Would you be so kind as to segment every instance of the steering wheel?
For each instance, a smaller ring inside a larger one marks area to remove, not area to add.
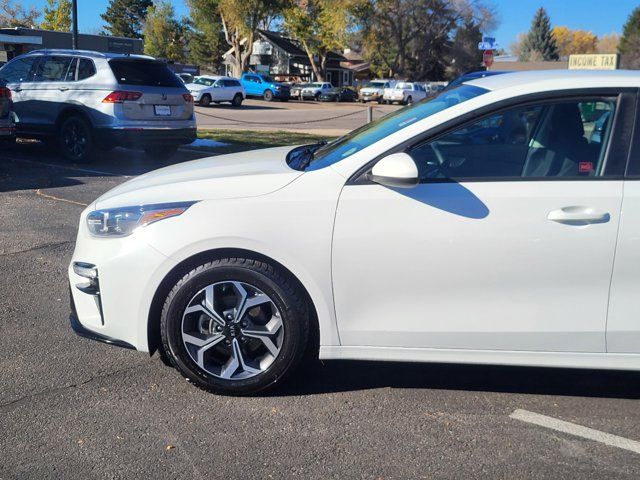
[[[448,178],[449,174],[448,169],[445,158],[437,145],[437,142],[430,142],[429,145],[435,156],[438,163],[428,163],[428,166],[435,168],[438,173],[439,173],[441,177]]]

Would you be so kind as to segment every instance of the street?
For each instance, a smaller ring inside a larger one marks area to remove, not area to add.
[[[136,152],[118,149],[86,167],[68,164],[39,144],[22,145],[0,152],[0,262],[0,292],[0,479],[180,478],[387,478],[525,478],[602,479],[640,477],[640,451],[625,449],[511,418],[517,409],[548,416],[631,440],[640,440],[640,377],[639,373],[479,366],[359,362],[328,362],[298,376],[295,381],[265,396],[242,398],[216,396],[197,389],[157,358],[76,337],[69,326],[67,267],[73,251],[79,214],[94,198],[128,178],[159,166]],[[324,106],[289,104],[291,121],[303,119],[311,109],[331,114]],[[247,111],[251,121],[266,121],[270,113],[262,102],[259,109]],[[173,161],[185,161],[203,155],[183,149]],[[204,113],[236,115],[232,109],[211,107]],[[364,118],[365,110],[359,105],[335,107],[359,113]],[[353,129],[356,115],[339,120]],[[342,122],[322,128],[342,129]]]

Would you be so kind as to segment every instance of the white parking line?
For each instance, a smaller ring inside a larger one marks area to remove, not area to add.
[[[604,432],[536,413],[520,409],[516,409],[510,416],[511,418],[540,426],[598,442],[611,446],[631,451],[640,454],[640,442],[610,434]]]

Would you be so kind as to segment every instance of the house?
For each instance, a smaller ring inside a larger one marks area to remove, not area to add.
[[[296,40],[287,37],[280,33],[266,30],[258,30],[256,39],[253,45],[253,52],[249,60],[249,67],[253,72],[269,74],[281,81],[296,81],[307,82],[315,80],[310,61],[307,54]],[[330,82],[335,86],[352,85],[354,79],[352,69],[342,63],[348,60],[340,53],[332,52],[328,56],[326,81]],[[232,75],[234,62],[233,48],[223,55],[226,75]]]
[[[0,28],[0,65],[19,55],[23,54],[35,49],[72,49],[72,34],[68,32],[51,31],[38,29],[17,27],[18,28]],[[143,52],[143,41],[139,39],[98,35],[80,34],[78,38],[79,49],[113,53],[126,53],[137,54]]]

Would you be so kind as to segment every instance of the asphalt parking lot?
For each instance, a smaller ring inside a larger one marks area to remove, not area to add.
[[[83,206],[120,182],[158,166],[135,151],[116,150],[88,166],[70,166],[37,143],[0,152],[0,479],[179,478],[361,478],[365,479],[480,478],[640,478],[640,412],[640,375],[635,373],[361,362],[328,362],[268,396],[253,398],[219,397],[197,390],[157,358],[75,337],[68,324],[66,269],[73,250],[78,218]],[[533,414],[540,414],[618,437],[596,436],[596,441],[529,422]],[[184,150],[173,161],[185,161],[203,155]]]

